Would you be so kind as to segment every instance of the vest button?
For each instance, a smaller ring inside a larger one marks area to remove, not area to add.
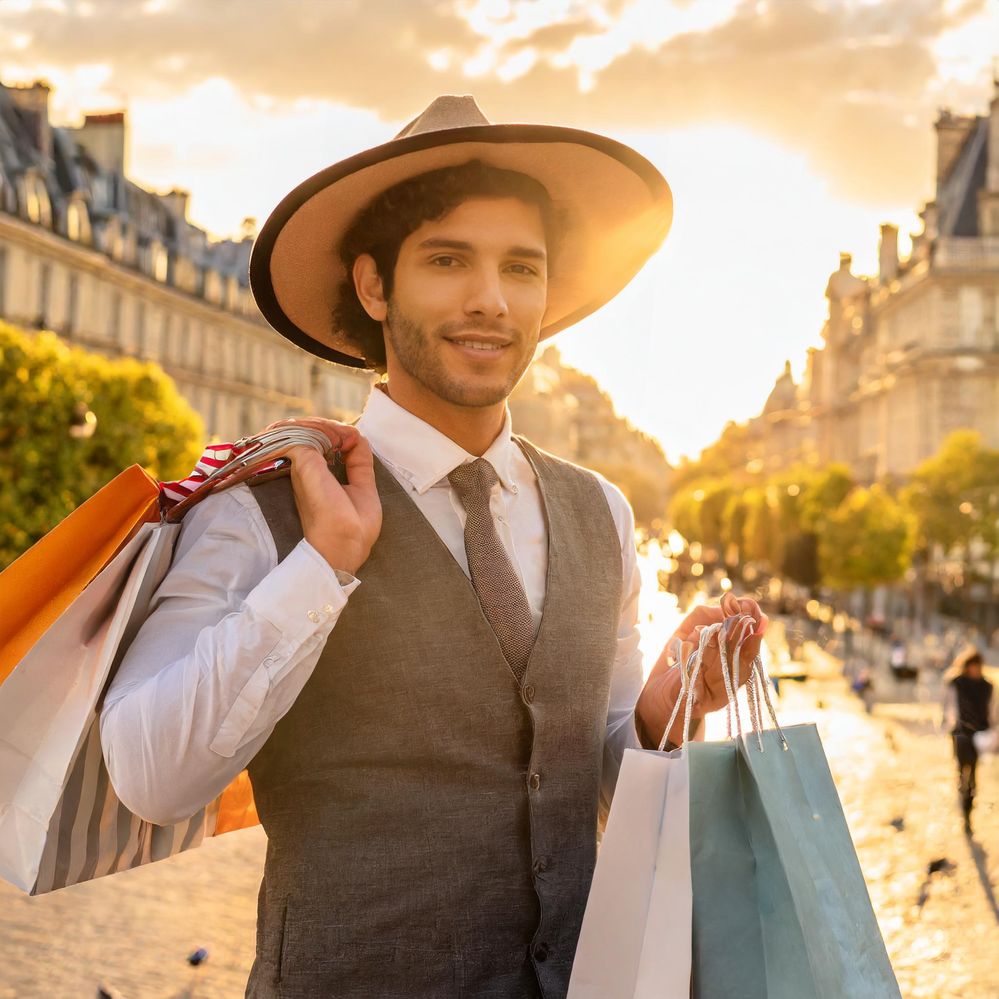
[[[529,784],[531,789],[536,791],[540,789],[541,778],[539,773],[533,773],[530,777]]]
[[[549,862],[547,858],[541,857],[535,859],[532,866],[535,875],[543,873],[548,870]]]
[[[533,685],[528,684],[523,688],[522,695],[523,699],[526,704],[532,704],[535,698],[535,689]]]
[[[534,949],[533,954],[535,961],[540,963],[546,961],[549,954],[549,949],[546,943],[540,943]]]

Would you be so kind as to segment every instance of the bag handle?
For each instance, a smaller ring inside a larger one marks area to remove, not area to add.
[[[737,697],[739,685],[741,650],[754,629],[744,615],[737,615],[704,628],[701,632],[697,648],[690,653],[685,662],[677,662],[674,667],[680,670],[681,688],[659,746],[660,753],[664,750],[683,701],[686,696],[683,732],[683,746],[689,741],[693,701],[692,695],[708,643],[717,635],[723,678],[727,695],[726,714],[728,739],[732,739],[732,716],[734,712],[738,738],[743,736],[741,715]],[[757,654],[750,667],[750,675],[746,685],[751,724],[760,753],[765,751],[761,735],[763,710],[761,695],[779,738],[783,750],[788,750],[789,746],[779,723],[769,691],[770,679],[761,656]],[[731,662],[728,656],[727,645],[730,629],[739,627]]]
[[[256,435],[242,438],[232,446],[239,453],[213,472],[191,493],[168,509],[162,517],[166,523],[179,523],[191,508],[213,492],[236,485],[260,473],[263,467],[285,458],[289,450],[298,446],[310,446],[327,457],[333,449],[333,444],[325,433],[310,427],[298,425],[288,425],[265,431]],[[333,457],[339,457],[338,450]]]

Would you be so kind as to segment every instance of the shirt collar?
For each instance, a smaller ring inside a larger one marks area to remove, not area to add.
[[[394,467],[409,483],[415,491],[421,495],[446,477],[455,468],[476,458],[448,437],[392,400],[385,391],[376,386],[371,392],[357,426],[379,458]],[[482,456],[490,462],[502,486],[508,490],[514,487],[512,472],[512,451],[514,447],[511,416],[507,407],[501,432]]]

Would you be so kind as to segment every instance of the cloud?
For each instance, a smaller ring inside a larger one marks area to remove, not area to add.
[[[17,4],[4,11],[6,31],[0,40],[0,79],[4,66],[112,66],[109,88],[135,99],[167,98],[211,79],[224,79],[246,94],[288,103],[308,98],[364,109],[391,123],[406,121],[440,92],[474,92],[494,120],[541,120],[597,129],[670,129],[698,123],[726,123],[750,128],[804,154],[838,194],[869,201],[918,199],[928,194],[932,140],[929,126],[936,108],[953,92],[965,98],[974,88],[965,78],[951,90],[940,81],[935,48],[941,38],[983,15],[987,0],[841,0],[821,3],[802,0],[746,0],[712,5],[648,0],[561,0],[547,4],[479,0],[478,4],[404,0],[308,0],[289,4],[258,0],[157,0],[141,4],[93,0],[71,4]],[[474,78],[462,70],[478,66]]]

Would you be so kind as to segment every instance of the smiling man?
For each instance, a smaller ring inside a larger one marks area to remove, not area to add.
[[[565,995],[594,864],[599,808],[608,806],[624,748],[658,745],[680,687],[665,652],[644,687],[637,627],[638,582],[632,513],[620,492],[595,474],[540,451],[513,433],[506,401],[541,340],[595,310],[626,284],[665,237],[672,209],[667,183],[638,153],[599,135],[556,127],[488,124],[470,98],[439,98],[395,140],[325,170],[298,187],[277,207],[254,247],[250,281],[262,311],[277,331],[320,358],[387,372],[355,428],[316,419],[346,459],[337,478],[316,451],[296,450],[291,476],[211,496],[185,520],[172,569],[104,701],[102,735],[109,772],[122,801],[153,822],[170,823],[194,813],[247,766],[269,847],[259,901],[257,954],[247,994],[262,997],[556,997]],[[728,598],[723,608],[700,608],[677,631],[687,651],[704,625],[741,612],[754,618],[753,656],[766,622],[753,602]],[[697,716],[725,703],[717,649],[709,649],[695,701]]]

